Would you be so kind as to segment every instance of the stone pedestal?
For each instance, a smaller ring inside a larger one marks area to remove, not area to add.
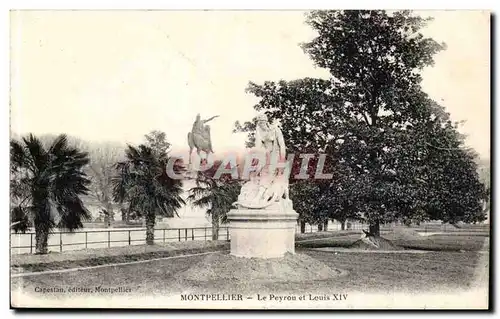
[[[257,258],[276,258],[283,257],[287,252],[291,253],[295,253],[295,232],[298,214],[294,211],[290,201],[289,206],[282,203],[276,203],[264,209],[255,209],[241,208],[231,210],[227,215],[229,222],[229,229],[231,241],[231,254],[238,257]]]

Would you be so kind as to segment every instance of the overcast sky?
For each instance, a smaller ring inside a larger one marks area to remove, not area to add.
[[[231,12],[175,11],[28,11],[11,13],[11,129],[18,133],[65,133],[93,141],[109,140],[136,143],[143,141],[143,135],[154,129],[165,131],[174,148],[186,149],[186,137],[198,112],[204,118],[221,115],[211,123],[214,151],[242,148],[245,136],[231,134],[234,121],[251,119],[256,98],[244,92],[249,81],[260,83],[266,80],[290,80],[303,77],[326,76],[326,71],[316,68],[297,45],[313,38],[315,34],[304,22],[303,11],[267,11]],[[489,157],[490,131],[490,82],[489,13],[476,11],[426,11],[424,15],[436,18],[423,33],[448,44],[448,49],[436,56],[436,65],[424,72],[424,89],[434,99],[446,107],[456,121],[466,120],[460,131],[468,135],[467,142],[484,157]]]

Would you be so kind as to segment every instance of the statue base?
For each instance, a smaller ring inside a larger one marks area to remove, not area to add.
[[[231,210],[226,216],[229,221],[230,242],[230,254],[237,257],[256,258],[277,258],[284,257],[286,253],[295,253],[295,232],[298,215],[293,209],[290,199],[279,203],[278,202],[264,209],[255,209],[241,208]]]

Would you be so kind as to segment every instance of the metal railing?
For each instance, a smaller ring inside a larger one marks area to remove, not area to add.
[[[48,242],[48,249],[61,252],[71,250],[94,248],[106,248],[145,244],[146,242],[146,228],[138,228],[136,229],[119,229],[85,230],[70,232],[54,232],[49,235]],[[163,243],[202,240],[212,240],[212,227],[194,227],[192,228],[159,228],[154,230],[154,241]],[[35,253],[35,232],[28,232],[26,233],[10,233],[11,253]],[[424,225],[415,227],[418,231],[427,232],[441,230],[439,231],[452,232],[457,229],[450,225]],[[229,227],[225,226],[219,228],[218,240],[230,240]],[[345,230],[356,230],[367,229],[369,225],[362,223],[351,223],[349,228],[346,224]],[[342,231],[340,223],[329,223],[327,228],[320,231]],[[305,233],[311,233],[320,232],[317,225],[306,224]],[[394,224],[382,224],[380,230],[388,230],[394,227]],[[488,229],[489,225],[479,225],[475,227],[465,227],[471,229]],[[300,223],[296,225],[296,233],[301,233]]]
[[[93,248],[106,248],[145,244],[146,242],[146,228],[139,228],[137,229],[118,229],[96,230],[65,232],[54,232],[48,235],[48,249],[61,252],[71,250]],[[193,228],[162,228],[154,230],[154,236],[155,242],[173,242],[203,240],[212,240],[212,227],[195,227]],[[11,253],[31,253],[35,252],[35,232],[27,233],[10,233]],[[219,227],[218,240],[229,240],[229,227]]]
[[[67,232],[57,231],[49,234],[48,243],[48,250],[60,252],[72,250],[92,248],[106,248],[145,244],[146,242],[146,228],[143,227],[135,229],[116,229],[82,230],[71,232]],[[212,240],[212,227],[195,227],[191,228],[159,228],[154,230],[154,240],[161,243],[201,240]],[[22,253],[34,253],[36,249],[35,246],[35,234],[33,231],[25,233],[11,233],[11,253],[19,254]],[[230,240],[229,227],[225,226],[219,228],[218,240]],[[317,225],[306,224],[305,233],[314,233],[319,231]],[[340,224],[330,223],[328,226],[328,231],[342,230]],[[366,226],[360,224],[352,224],[350,228],[345,230],[358,230]],[[300,234],[300,225],[296,225],[296,232]]]
[[[318,225],[305,224],[304,233],[312,233],[326,231],[331,231],[352,230],[359,230],[366,229],[368,228],[368,224],[358,223],[351,223],[348,225],[346,224],[344,229],[342,229],[342,227],[340,223],[329,223],[326,228],[325,230],[324,226],[320,231]],[[301,233],[301,229],[300,224],[296,226],[296,233]]]

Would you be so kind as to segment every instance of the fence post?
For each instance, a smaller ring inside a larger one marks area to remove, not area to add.
[[[88,232],[85,232],[85,247],[87,250],[88,244],[87,242],[88,242],[87,238]]]
[[[180,242],[181,240],[181,231],[179,227],[178,232],[178,238]]]
[[[58,233],[60,234],[60,252],[62,252],[62,245],[63,247],[62,238],[62,232]]]
[[[205,242],[206,240],[207,242],[207,229],[205,226],[204,231]]]
[[[165,243],[165,229],[163,229],[163,243]]]
[[[188,232],[187,228],[185,228],[185,241],[187,241],[187,232]]]
[[[192,234],[192,239],[194,242],[194,228],[191,228],[192,232],[191,236]]]
[[[110,232],[108,229],[108,249],[110,246]]]
[[[226,230],[226,240],[229,240],[229,227],[227,227]]]
[[[31,233],[30,236],[30,254],[32,253],[33,247],[33,233]]]
[[[131,230],[129,230],[128,233],[128,244],[130,247],[131,243]]]

